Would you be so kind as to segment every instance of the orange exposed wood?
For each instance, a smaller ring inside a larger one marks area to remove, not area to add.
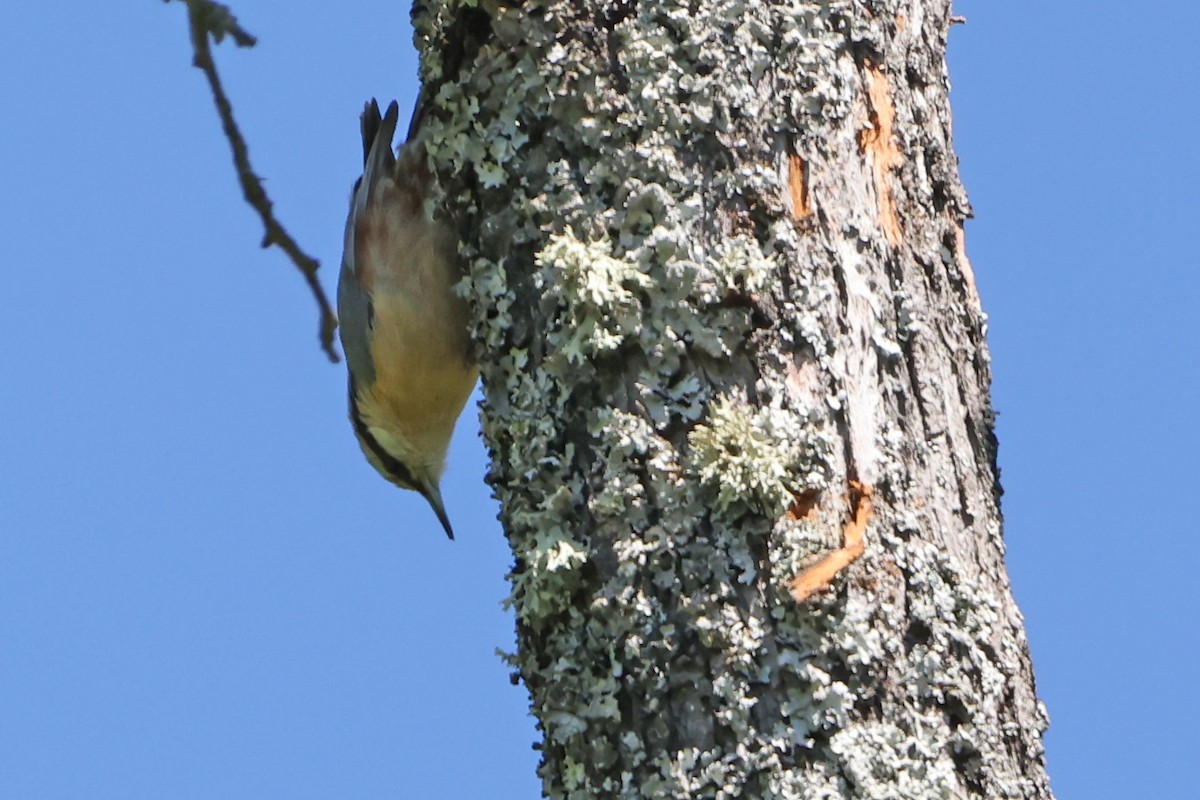
[[[827,555],[792,580],[789,586],[790,593],[797,603],[802,603],[815,593],[828,589],[834,577],[861,556],[864,551],[863,535],[872,512],[871,497],[872,489],[855,481],[850,481],[850,498],[852,517],[843,529],[843,546]]]
[[[870,160],[878,199],[880,223],[890,245],[897,246],[903,241],[903,234],[889,178],[891,169],[902,162],[902,155],[896,144],[894,133],[895,112],[888,89],[886,77],[878,67],[868,63],[865,72],[871,127],[861,130],[858,137],[860,149]]]
[[[785,514],[785,518],[792,520],[798,520],[811,517],[816,508],[820,493],[814,490],[810,490],[795,496],[795,501],[789,508]]]
[[[809,200],[809,192],[804,161],[799,155],[791,154],[788,158],[788,184],[791,201],[791,209],[793,221],[799,221],[813,213]]]

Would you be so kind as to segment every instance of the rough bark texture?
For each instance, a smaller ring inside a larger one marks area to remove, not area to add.
[[[545,795],[555,798],[1050,798],[1041,740],[1047,717],[1035,696],[1026,642],[1004,569],[984,318],[963,247],[962,225],[969,212],[952,149],[945,52],[950,10],[946,0],[895,2],[562,2],[508,6],[424,0],[414,15],[426,86],[425,139],[463,238],[485,385],[484,434],[493,456],[492,481],[516,560],[511,577],[519,650],[512,658],[544,733],[542,775]],[[875,490],[863,556],[835,577],[831,590],[798,604],[788,593],[789,581],[823,554],[841,546],[852,479]]]

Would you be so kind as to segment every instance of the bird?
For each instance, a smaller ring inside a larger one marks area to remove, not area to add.
[[[400,111],[394,100],[382,116],[375,98],[366,103],[361,119],[364,161],[363,173],[352,188],[337,295],[339,334],[348,370],[349,417],[358,442],[368,462],[389,482],[424,496],[450,539],[455,537],[439,488],[451,435],[479,375],[468,329],[468,305],[453,289],[463,275],[454,228],[434,213],[428,200],[433,180],[419,132],[419,113],[415,113],[407,139],[394,154],[392,146]]]

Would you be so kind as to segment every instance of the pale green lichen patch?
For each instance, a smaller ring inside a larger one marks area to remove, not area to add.
[[[750,237],[740,235],[718,241],[701,265],[692,265],[695,298],[703,304],[712,305],[720,302],[731,296],[751,296],[777,287],[780,265],[776,255],[764,253],[762,246]]]
[[[810,439],[808,421],[782,409],[756,408],[730,397],[722,397],[710,406],[708,419],[692,431],[688,438],[690,449],[689,465],[704,486],[713,493],[716,511],[735,517],[754,509],[772,518],[781,515],[801,492],[820,482],[823,476],[823,463],[813,449],[819,440]]]
[[[615,349],[628,337],[637,335],[642,326],[640,293],[651,286],[651,280],[633,264],[612,256],[611,245],[603,241],[581,242],[569,231],[563,235],[551,236],[535,259],[539,270],[536,279],[546,301],[558,310],[558,325],[547,333],[547,343],[570,363],[581,363],[601,353]]]

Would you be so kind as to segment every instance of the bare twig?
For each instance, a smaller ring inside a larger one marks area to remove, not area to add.
[[[177,0],[187,3],[190,33],[194,54],[193,65],[203,71],[211,89],[224,132],[230,144],[237,173],[244,197],[261,218],[265,229],[262,247],[278,246],[284,251],[300,271],[313,294],[320,311],[319,338],[321,346],[331,361],[336,362],[340,359],[332,343],[337,324],[336,315],[317,278],[319,262],[304,252],[274,216],[271,202],[259,178],[251,167],[246,143],[234,119],[231,105],[221,83],[211,51],[209,37],[218,44],[228,35],[238,47],[252,47],[256,42],[255,37],[242,29],[228,7],[210,0]]]

